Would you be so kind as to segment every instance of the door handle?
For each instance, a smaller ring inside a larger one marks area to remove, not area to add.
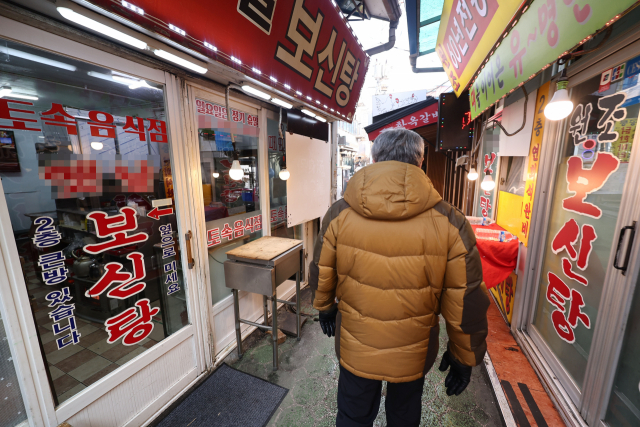
[[[628,267],[629,261],[630,256],[633,244],[636,230],[636,221],[633,221],[632,225],[623,227],[620,231],[620,234],[616,251],[614,260],[613,267],[619,270],[621,270],[623,275],[626,275],[626,271]],[[618,258],[622,243],[627,230],[631,230],[631,232],[627,249],[624,262],[622,266],[618,265]]]
[[[194,267],[194,260],[192,254],[192,249],[191,244],[192,234],[191,229],[189,232],[185,234],[186,246],[187,250],[187,254],[188,268],[191,269]]]

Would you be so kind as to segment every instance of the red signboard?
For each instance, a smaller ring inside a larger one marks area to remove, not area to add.
[[[398,120],[384,126],[369,133],[368,134],[370,141],[373,141],[384,129],[398,128],[413,129],[428,125],[437,123],[438,115],[438,103],[436,102],[418,111],[408,114],[404,117]]]
[[[337,8],[330,0],[232,0],[213,2],[190,0],[171,2],[152,0],[134,0],[130,2],[115,0],[90,0],[95,4],[195,51],[290,95],[331,115],[350,121],[353,117],[368,65],[369,59]]]

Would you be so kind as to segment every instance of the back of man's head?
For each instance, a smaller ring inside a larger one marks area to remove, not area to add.
[[[372,147],[372,157],[375,163],[380,162],[393,160],[408,163],[420,167],[424,157],[424,143],[422,137],[415,132],[401,128],[396,129],[391,129],[383,130],[375,140]]]

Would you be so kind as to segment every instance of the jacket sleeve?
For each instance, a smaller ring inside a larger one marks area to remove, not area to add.
[[[330,309],[335,301],[336,289],[338,278],[336,268],[336,250],[338,231],[338,220],[336,219],[330,222],[328,229],[323,237],[322,247],[318,264],[318,287],[315,295],[314,308],[320,311],[326,311]]]
[[[469,223],[460,211],[453,209],[450,219],[449,230],[449,248],[441,302],[441,313],[445,319],[449,340],[448,350],[461,363],[468,366],[476,366],[482,362],[486,349],[486,337],[488,332],[487,311],[489,304],[487,289],[483,281],[481,260],[476,245],[475,235]]]

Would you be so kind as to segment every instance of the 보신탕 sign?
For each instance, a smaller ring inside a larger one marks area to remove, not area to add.
[[[472,118],[476,117],[499,99],[530,78],[548,64],[554,61],[565,52],[570,50],[578,43],[604,26],[608,21],[634,4],[635,0],[617,0],[613,1],[601,0],[535,0],[503,41],[481,71],[470,89],[470,101]]]
[[[95,4],[225,65],[237,69],[246,75],[330,114],[351,121],[353,117],[368,65],[369,59],[332,1],[325,0],[231,0],[212,2],[185,0],[178,2],[160,2],[153,0],[134,0],[129,3],[109,0],[90,0]]]
[[[457,97],[465,90],[473,76],[508,25],[522,2],[514,0],[445,0],[437,39],[436,50]]]

